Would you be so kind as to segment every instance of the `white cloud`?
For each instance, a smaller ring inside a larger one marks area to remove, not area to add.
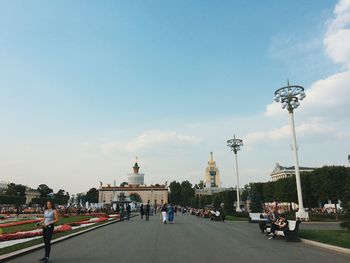
[[[131,141],[126,144],[126,148],[129,152],[133,152],[141,150],[146,148],[150,148],[169,143],[173,142],[178,143],[186,142],[187,143],[195,143],[200,142],[198,138],[194,136],[180,134],[176,132],[166,132],[154,130],[155,131],[146,131],[144,132],[135,139]]]
[[[319,80],[313,83],[309,89],[306,89],[306,96],[305,100],[301,102],[300,109],[297,110],[298,114],[307,115],[312,115],[314,116],[319,114],[322,115],[338,115],[345,112],[349,103],[350,99],[350,70],[331,75],[324,79]],[[267,106],[265,114],[267,116],[275,116],[284,113],[285,115],[286,111],[282,109],[280,103],[273,102]]]
[[[350,67],[350,27],[350,0],[340,0],[334,10],[334,17],[327,22],[328,28],[326,35],[324,39],[324,43],[327,53],[331,58],[334,62],[342,64],[346,67]]]
[[[320,115],[324,116],[326,115],[332,118],[339,118],[339,115],[344,115],[348,106],[350,99],[350,43],[350,29],[348,28],[350,25],[350,0],[341,0],[336,6],[334,10],[334,18],[327,21],[327,31],[323,39],[325,50],[329,56],[334,62],[339,63],[345,67],[345,71],[334,74],[313,83],[306,91],[307,98],[302,103],[298,112],[298,114],[314,116]],[[265,112],[265,116],[273,116],[278,115],[284,112],[281,108],[280,104],[274,102],[268,105]]]
[[[110,142],[106,142],[102,144],[102,152],[107,155],[113,152],[118,149],[125,149],[125,147],[122,143],[115,141],[108,141]]]
[[[149,131],[145,131],[135,138],[130,140],[126,142],[112,141],[106,142],[102,144],[102,149],[103,153],[108,154],[116,150],[126,151],[131,153],[139,151],[146,149],[150,149],[163,145],[173,143],[177,144],[182,143],[189,143],[191,144],[200,142],[202,139],[195,136],[180,134],[180,133],[173,131],[168,132],[156,130],[151,130]]]
[[[260,142],[263,143],[279,140],[284,140],[290,138],[290,125],[283,125],[285,126],[268,131],[263,131],[255,132],[247,134],[244,138],[245,144],[249,146]],[[336,136],[344,133],[338,131],[333,127],[322,121],[322,120],[315,119],[311,122],[302,124],[296,127],[296,132],[300,138],[307,136],[326,135],[334,135]]]

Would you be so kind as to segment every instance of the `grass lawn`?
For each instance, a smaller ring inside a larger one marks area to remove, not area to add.
[[[2,232],[3,234],[12,233],[20,231],[27,231],[32,230],[37,228],[34,223],[31,224],[28,224],[15,226],[2,228]],[[86,219],[93,217],[91,216],[72,216],[68,217],[60,217],[59,222],[55,225],[60,225],[68,223],[70,223]]]
[[[225,220],[230,221],[244,221],[248,222],[249,220],[249,218],[247,217],[239,217],[227,215],[225,218]]]
[[[328,244],[342,247],[346,248],[350,248],[350,231],[342,230],[299,230],[299,234],[300,238],[303,238],[316,241],[319,242]]]
[[[3,255],[9,253],[25,248],[35,245],[43,243],[42,237],[37,239],[21,243],[11,246],[0,249],[0,255]],[[98,225],[104,224],[107,222],[99,222],[101,223],[97,223],[91,226],[88,226],[77,229],[71,231],[58,233],[54,234],[52,240],[56,239],[60,237],[84,230],[89,228],[94,227]],[[61,219],[65,219],[67,218],[63,218]],[[74,220],[77,221],[79,220]]]

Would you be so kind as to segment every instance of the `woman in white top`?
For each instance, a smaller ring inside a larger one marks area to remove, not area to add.
[[[41,223],[43,227],[43,236],[45,247],[45,255],[40,261],[44,262],[48,262],[50,254],[51,246],[50,242],[54,231],[54,224],[58,222],[59,219],[57,210],[55,208],[54,204],[50,199],[46,204],[44,212],[44,217],[41,222]]]

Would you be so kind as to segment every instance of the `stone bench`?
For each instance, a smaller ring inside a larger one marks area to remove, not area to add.
[[[249,213],[249,222],[252,223],[263,222],[267,222],[269,221],[267,217],[266,218],[266,214],[260,213]]]

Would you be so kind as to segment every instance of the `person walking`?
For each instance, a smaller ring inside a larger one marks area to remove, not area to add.
[[[167,220],[167,204],[164,204],[161,209],[162,219],[163,223],[166,224]]]
[[[140,209],[141,220],[142,218],[143,220],[144,212],[144,208],[143,204],[141,204]]]
[[[168,217],[169,223],[173,224],[174,220],[174,207],[170,204],[168,207]]]
[[[126,205],[126,212],[127,220],[130,220],[131,207],[129,203]]]
[[[150,202],[148,199],[145,210],[146,221],[150,220],[149,219],[150,211]]]
[[[42,225],[43,229],[43,237],[45,248],[45,255],[42,259],[38,260],[44,262],[48,262],[50,254],[51,248],[51,240],[54,230],[54,224],[58,222],[59,219],[57,209],[56,211],[54,203],[51,200],[47,201],[47,202],[45,206],[44,213],[44,218],[41,220],[40,225]]]
[[[124,204],[121,204],[120,207],[120,221],[124,221],[125,211],[125,209]]]

